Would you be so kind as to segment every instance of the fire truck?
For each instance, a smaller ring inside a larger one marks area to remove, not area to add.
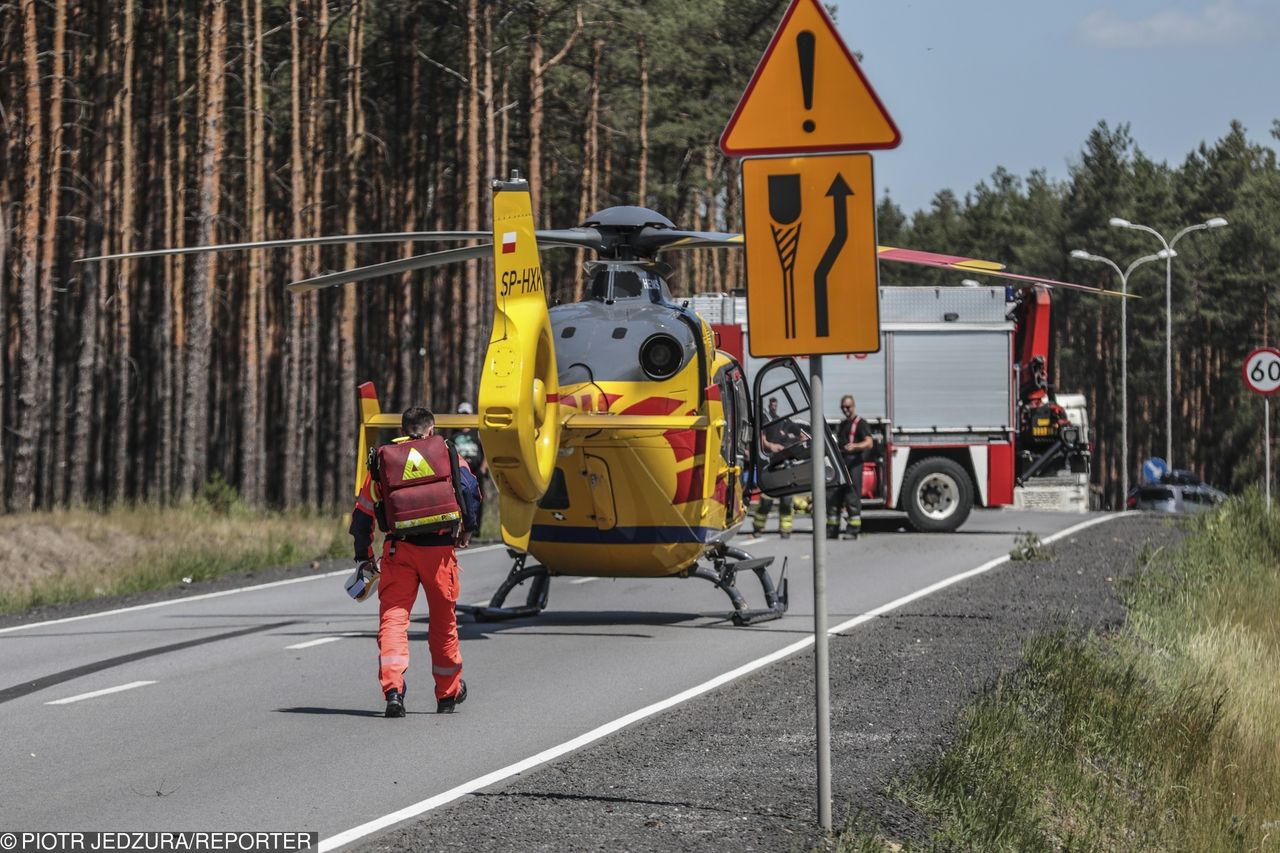
[[[1049,383],[1050,293],[1045,287],[880,287],[881,347],[876,353],[824,356],[824,413],[839,413],[839,401],[846,393],[855,396],[858,414],[868,422],[875,445],[865,456],[861,480],[863,507],[904,511],[915,529],[934,533],[956,530],[974,507],[1017,507],[1085,511],[1089,506],[1090,441],[1083,395],[1058,395]],[[691,297],[690,306],[714,326],[721,349],[736,356],[752,380],[767,361],[751,356],[745,296],[715,294]]]

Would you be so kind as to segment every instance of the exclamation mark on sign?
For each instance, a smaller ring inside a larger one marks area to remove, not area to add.
[[[812,110],[813,104],[814,71],[815,49],[815,36],[812,31],[804,30],[797,34],[796,40],[799,62],[804,104],[806,110]],[[806,119],[802,126],[805,133],[812,133],[816,128],[815,122],[811,119]]]

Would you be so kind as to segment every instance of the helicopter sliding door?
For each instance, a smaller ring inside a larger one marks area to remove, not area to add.
[[[811,411],[808,383],[793,358],[778,358],[770,361],[757,372],[754,383],[754,454],[757,487],[767,496],[776,497],[812,491]],[[824,477],[826,488],[833,488],[849,483],[850,479],[836,448],[835,437],[829,426],[824,425],[826,431]]]

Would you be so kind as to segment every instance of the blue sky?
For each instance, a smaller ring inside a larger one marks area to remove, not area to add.
[[[1066,179],[1070,165],[1077,162],[1087,134],[1102,119],[1113,125],[1128,122],[1137,145],[1152,159],[1177,165],[1201,142],[1211,143],[1226,133],[1233,118],[1244,122],[1251,141],[1280,147],[1270,134],[1273,119],[1280,118],[1280,8],[1275,0],[854,0],[837,0],[837,26],[849,49],[862,54],[862,70],[899,128],[903,141],[899,148],[874,154],[877,195],[889,194],[907,213],[927,207],[936,192],[947,187],[962,196],[1001,165],[1022,177],[1041,168],[1053,179]]]

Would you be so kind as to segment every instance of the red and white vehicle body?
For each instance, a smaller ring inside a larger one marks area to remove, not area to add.
[[[974,506],[995,507],[1015,504],[1017,494],[1043,481],[1073,492],[1060,506],[1087,509],[1088,435],[1082,400],[1069,411],[1055,401],[1048,386],[1049,294],[1045,288],[1015,290],[1002,287],[881,287],[880,296],[882,343],[879,353],[824,356],[824,412],[839,413],[839,401],[846,393],[855,396],[858,414],[870,424],[877,446],[867,454],[862,475],[863,506],[904,510],[919,530],[954,531]],[[720,335],[720,348],[739,357],[751,378],[767,361],[750,356],[745,296],[693,296],[690,306],[710,322]]]

